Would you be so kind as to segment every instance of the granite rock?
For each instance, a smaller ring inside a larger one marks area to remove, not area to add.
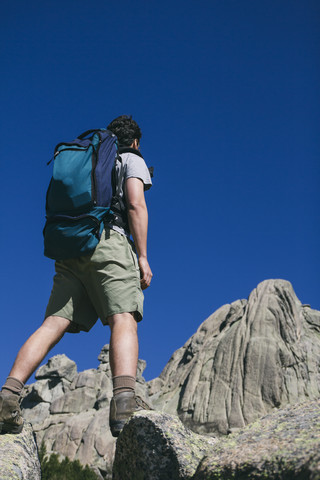
[[[30,424],[25,422],[24,428],[20,434],[0,434],[0,480],[41,480],[40,462],[39,461],[37,447],[32,428]]]
[[[204,447],[197,450],[196,434],[204,434],[208,443],[208,436],[216,437],[237,431],[280,408],[320,398],[320,313],[299,301],[290,283],[283,280],[267,280],[258,285],[247,300],[238,300],[219,309],[200,325],[197,331],[180,349],[175,352],[159,377],[147,383],[142,376],[146,363],[139,359],[136,391],[165,416],[159,418],[155,412],[149,412],[149,417],[136,416],[134,421],[149,422],[147,431],[152,431],[159,422],[163,432],[163,441],[160,445],[164,453],[173,448],[170,438],[174,437],[174,426],[184,434],[180,437],[186,439],[186,450],[190,468],[176,459],[176,470],[181,475],[192,475]],[[111,436],[108,423],[110,400],[112,396],[112,378],[109,361],[109,348],[107,344],[100,352],[98,368],[77,372],[76,364],[64,355],[58,355],[50,359],[47,364],[39,368],[34,384],[26,386],[22,405],[25,419],[32,423],[38,444],[45,443],[48,453],[55,452],[61,457],[68,456],[71,460],[78,459],[83,465],[88,464],[102,478],[109,478],[115,450],[116,440]],[[145,442],[140,433],[139,442]],[[175,459],[182,458],[179,452]]]
[[[100,363],[97,369],[90,369],[77,373],[76,364],[65,355],[57,355],[51,358],[46,365],[40,367],[36,374],[37,381],[33,384],[26,386],[22,403],[23,415],[26,420],[32,424],[38,445],[44,442],[48,454],[56,453],[62,458],[66,456],[71,460],[78,460],[84,465],[88,464],[101,478],[107,477],[110,473],[115,451],[115,440],[110,433],[109,424],[109,404],[112,397],[112,377],[108,360],[109,354],[109,345],[104,345],[98,358]],[[148,400],[148,389],[142,374],[146,364],[143,360],[139,360],[137,382],[137,393]]]
[[[250,479],[287,480],[320,480],[320,404],[319,400],[291,406],[277,410],[253,423],[237,433],[233,434],[222,439],[217,443],[210,453],[202,459],[193,480],[234,480],[246,478]]]
[[[118,439],[113,470],[113,480],[242,480],[246,479],[257,480],[320,480],[320,400],[287,407],[283,409],[277,409],[248,426],[228,436],[214,438],[193,433],[180,422],[177,417],[159,413],[143,411],[135,414],[124,428]]]
[[[185,427],[177,417],[152,411],[142,411],[134,414],[132,418],[125,426],[118,439],[113,470],[113,480],[149,480],[192,479],[197,468],[204,455],[209,452],[216,441],[212,438],[198,435]]]
[[[161,411],[172,414],[178,414],[183,423],[197,433],[226,434],[234,429],[241,428],[278,407],[319,398],[320,390],[320,312],[301,304],[289,282],[282,280],[267,280],[258,285],[250,295],[248,300],[238,300],[228,305],[224,305],[200,325],[196,333],[188,340],[184,346],[175,352],[159,377],[149,383],[149,393],[154,406]]]
[[[58,379],[63,378],[70,382],[74,379],[77,373],[77,367],[75,362],[69,359],[66,355],[62,354],[63,355],[57,355],[49,359],[47,363],[39,368],[36,373],[35,377],[37,380],[50,378],[51,379],[56,378]]]

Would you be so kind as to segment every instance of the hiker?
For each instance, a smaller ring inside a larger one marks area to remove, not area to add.
[[[150,286],[152,274],[147,257],[147,239],[148,215],[144,193],[152,184],[150,173],[139,150],[140,146],[141,130],[131,116],[122,115],[114,120],[108,125],[107,130],[116,136],[119,148],[114,168],[117,185],[117,201],[118,205],[114,205],[118,221],[110,219],[102,227],[101,239],[92,253],[74,258],[67,258],[55,262],[56,273],[43,324],[30,336],[20,350],[8,377],[0,393],[0,432],[5,433],[20,433],[23,427],[23,420],[19,404],[20,395],[25,383],[37,368],[51,349],[56,345],[66,332],[75,333],[90,330],[99,317],[104,325],[109,325],[111,331],[109,359],[113,378],[113,397],[110,404],[110,428],[113,436],[118,436],[124,424],[135,410],[149,407],[144,401],[135,395],[135,386],[138,356],[138,347],[137,324],[143,317],[143,290]]]

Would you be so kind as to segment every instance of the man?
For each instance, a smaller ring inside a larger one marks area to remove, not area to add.
[[[1,432],[19,433],[24,426],[19,405],[19,397],[25,383],[53,347],[63,336],[65,332],[77,333],[82,330],[89,331],[99,317],[104,325],[109,325],[111,330],[109,359],[113,378],[113,396],[110,406],[110,427],[113,436],[118,436],[125,422],[135,410],[148,407],[135,393],[135,384],[138,356],[137,322],[141,320],[143,315],[143,290],[150,286],[152,274],[147,257],[147,241],[148,215],[144,193],[152,184],[149,171],[139,151],[141,131],[136,122],[130,117],[123,115],[112,121],[107,128],[117,136],[121,161],[116,160],[116,177],[118,184],[118,201],[114,208],[122,221],[106,225],[98,245],[92,254],[72,259],[57,261],[55,265],[56,273],[51,294],[43,323],[21,348],[8,377],[0,393],[0,428]],[[134,246],[130,238],[130,232],[134,242]]]

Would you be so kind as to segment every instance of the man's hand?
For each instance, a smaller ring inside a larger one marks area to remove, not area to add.
[[[149,287],[153,276],[152,272],[146,257],[139,257],[138,264],[139,262],[140,274],[141,279],[140,281],[142,290],[143,290]]]

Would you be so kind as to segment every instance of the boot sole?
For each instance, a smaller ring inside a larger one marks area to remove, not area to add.
[[[21,432],[23,428],[23,424],[21,425],[13,425],[9,423],[4,422],[0,422],[0,432],[1,434],[8,433],[16,434],[21,433]]]
[[[110,423],[110,427],[111,433],[113,437],[118,437],[124,426],[126,422],[127,421],[114,421]]]

